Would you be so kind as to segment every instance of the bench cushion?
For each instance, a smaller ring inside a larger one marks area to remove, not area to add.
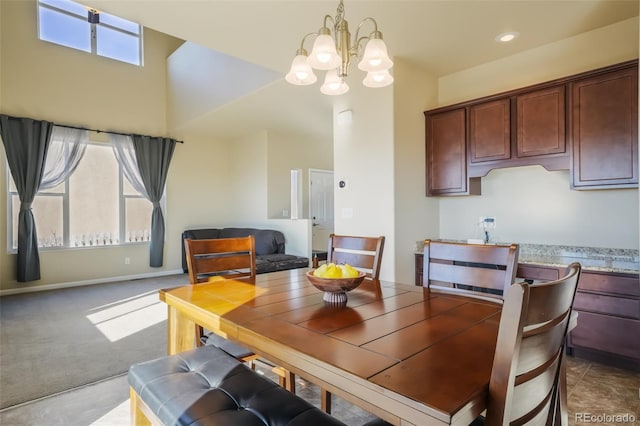
[[[130,366],[128,379],[131,386],[148,407],[165,425],[254,426],[275,425],[282,426],[345,425],[268,379],[261,376],[240,362],[214,346],[203,346],[193,350]]]

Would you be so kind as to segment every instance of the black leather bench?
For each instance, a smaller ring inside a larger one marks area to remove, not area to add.
[[[250,426],[278,425],[282,426],[345,425],[269,379],[262,376],[214,346],[203,346],[193,350],[130,366],[128,378],[131,389],[131,418],[133,424],[158,423],[166,425]]]

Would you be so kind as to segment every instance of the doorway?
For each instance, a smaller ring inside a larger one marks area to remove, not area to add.
[[[314,169],[309,169],[309,216],[312,221],[312,250],[326,251],[328,246],[329,235],[334,232],[334,175],[333,171]]]

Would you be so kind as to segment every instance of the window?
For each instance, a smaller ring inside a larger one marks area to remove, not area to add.
[[[106,13],[100,12],[69,0],[38,0],[38,26],[40,39],[72,48],[136,65],[142,65],[142,45],[141,28],[139,24]]]
[[[86,149],[74,172],[57,186],[38,192],[32,205],[36,226],[39,248],[83,248],[145,242],[150,240],[152,204],[145,197],[135,190],[125,177],[117,162],[110,144],[86,141]],[[7,169],[9,186],[8,218],[10,222],[8,232],[10,249],[17,250],[18,220],[20,202],[13,179]]]

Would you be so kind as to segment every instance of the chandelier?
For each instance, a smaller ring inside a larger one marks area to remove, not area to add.
[[[318,80],[312,69],[326,70],[325,80],[319,91],[328,95],[340,95],[347,92],[349,88],[344,78],[348,76],[350,61],[352,57],[362,57],[357,68],[368,73],[362,83],[367,87],[375,88],[388,86],[393,83],[393,79],[388,70],[394,65],[388,56],[386,46],[382,38],[382,33],[378,30],[376,20],[368,17],[362,20],[358,26],[355,36],[352,42],[347,22],[344,18],[344,1],[340,0],[335,19],[329,15],[325,16],[323,26],[318,32],[305,35],[293,61],[289,72],[284,79],[290,83],[296,85],[311,85]],[[368,22],[373,23],[373,31],[367,36],[360,36],[361,27]],[[305,49],[304,44],[309,37],[316,37],[310,56]]]

